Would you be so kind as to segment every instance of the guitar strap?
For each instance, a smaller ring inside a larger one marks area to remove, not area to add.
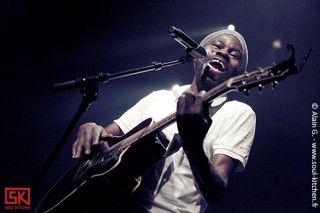
[[[173,154],[179,150],[182,145],[181,138],[179,134],[177,132],[174,136],[167,149],[167,151],[164,157],[167,157]]]

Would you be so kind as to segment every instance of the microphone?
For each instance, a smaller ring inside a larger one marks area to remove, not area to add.
[[[186,48],[187,53],[193,57],[193,58],[200,59],[204,61],[210,61],[212,58],[212,52],[206,49],[198,44],[186,34],[184,32],[177,28],[173,26],[171,26],[168,31],[175,40],[179,43]]]

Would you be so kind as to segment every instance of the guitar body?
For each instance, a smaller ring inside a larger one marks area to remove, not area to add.
[[[124,148],[117,146],[111,150],[105,153],[105,144],[101,143],[94,154],[82,158],[65,173],[60,179],[50,190],[42,200],[37,208],[36,212],[63,212],[67,211],[78,212],[82,212],[87,208],[93,208],[98,205],[99,201],[105,205],[120,200],[135,190],[140,184],[142,177],[150,167],[163,158],[166,152],[165,146],[157,139],[155,134],[150,134],[138,142]],[[114,138],[113,143],[121,145],[122,141],[132,135],[136,132],[150,125],[152,119],[147,119],[127,134],[119,138]]]

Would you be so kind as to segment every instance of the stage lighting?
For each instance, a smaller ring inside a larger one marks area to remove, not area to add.
[[[277,49],[281,48],[282,44],[280,39],[275,39],[272,44],[273,48]]]

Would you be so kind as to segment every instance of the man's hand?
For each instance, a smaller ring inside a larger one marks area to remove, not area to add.
[[[205,104],[203,98],[204,92],[200,92],[200,93],[196,95],[191,92],[187,92],[179,97],[177,104],[177,124],[180,136],[182,140],[183,147],[185,151],[194,151],[192,152],[202,151],[202,147],[203,141],[208,130],[210,125],[207,119],[204,115],[204,108]]]
[[[94,145],[98,145],[100,140],[103,139],[113,138],[113,135],[106,132],[106,131],[103,127],[98,125],[94,123],[86,123],[82,125],[81,125],[78,132],[76,141],[74,143],[72,147],[72,157],[75,158],[79,158],[81,155],[82,150],[84,150],[84,154],[88,155],[89,154],[91,153],[91,147]]]

